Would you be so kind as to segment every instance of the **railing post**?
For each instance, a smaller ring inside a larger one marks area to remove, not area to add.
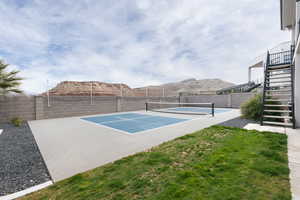
[[[262,99],[261,112],[260,125],[263,126],[263,120],[264,108],[265,100],[265,96],[266,90],[265,92],[267,85],[267,69],[270,62],[270,55],[268,50],[267,55],[267,60],[265,64],[264,71],[264,77],[265,75],[264,79],[263,94]]]
[[[293,62],[294,51],[294,47],[295,46],[291,45],[291,91],[292,89],[291,93],[292,107],[292,117],[293,129],[297,128],[296,127],[295,109],[295,98],[294,94],[295,90],[294,90],[295,74],[295,66]],[[300,31],[300,27],[299,25],[299,29]],[[300,21],[299,22],[300,24]]]

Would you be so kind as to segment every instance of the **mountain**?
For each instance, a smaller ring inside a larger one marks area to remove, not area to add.
[[[74,81],[63,81],[55,86],[55,87],[49,90],[49,94],[53,96],[85,96],[90,95],[92,90],[93,95],[96,96],[117,96],[121,94],[120,91],[120,87],[124,91],[130,91],[132,90],[129,86],[125,84],[109,83],[94,81],[80,81],[82,82]],[[46,92],[41,95],[47,95],[47,92]]]
[[[149,86],[137,88],[130,88],[127,84],[109,83],[94,81],[87,81],[83,82],[73,81],[63,81],[53,88],[49,90],[49,94],[53,96],[65,96],[69,95],[74,96],[83,96],[90,95],[92,90],[93,96],[117,96],[121,95],[126,96],[164,96],[162,95],[171,96],[176,96],[180,93],[193,94],[209,93],[213,93],[217,90],[229,87],[236,85],[235,84],[218,79],[204,79],[200,80],[192,79],[188,79],[178,82],[169,83],[156,86]],[[46,92],[41,95],[47,95],[47,92]]]
[[[221,80],[222,79],[203,79],[199,80],[192,78],[194,79],[188,79],[178,82],[169,83],[157,86],[150,86],[139,88],[137,89],[141,90],[146,88],[159,90],[160,88],[162,91],[163,87],[165,91],[168,91],[168,93],[177,94],[181,93],[192,94],[211,93],[215,93],[215,91],[225,88],[230,87],[235,85],[235,84]]]

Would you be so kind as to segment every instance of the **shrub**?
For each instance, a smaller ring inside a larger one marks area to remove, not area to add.
[[[14,126],[19,127],[22,125],[23,121],[23,120],[17,117],[12,119],[11,118],[11,122]]]
[[[247,101],[242,104],[241,107],[241,112],[243,117],[247,119],[251,119],[257,121],[260,119],[262,106],[262,96],[263,95],[260,94],[256,95]]]

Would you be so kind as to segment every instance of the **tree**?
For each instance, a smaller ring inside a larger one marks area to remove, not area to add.
[[[22,93],[22,91],[17,87],[21,84],[21,80],[23,80],[24,79],[19,77],[16,75],[20,72],[16,70],[15,70],[8,72],[7,73],[7,68],[9,65],[4,63],[1,59],[0,61],[0,95],[4,95],[8,93]]]

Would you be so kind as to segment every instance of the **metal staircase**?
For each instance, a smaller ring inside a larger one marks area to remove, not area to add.
[[[267,58],[265,69],[265,74],[262,104],[261,125],[271,125],[296,128],[295,127],[294,98],[294,66],[292,62],[293,51],[293,47],[291,47],[291,50],[282,52],[274,53],[270,54],[268,51]]]

